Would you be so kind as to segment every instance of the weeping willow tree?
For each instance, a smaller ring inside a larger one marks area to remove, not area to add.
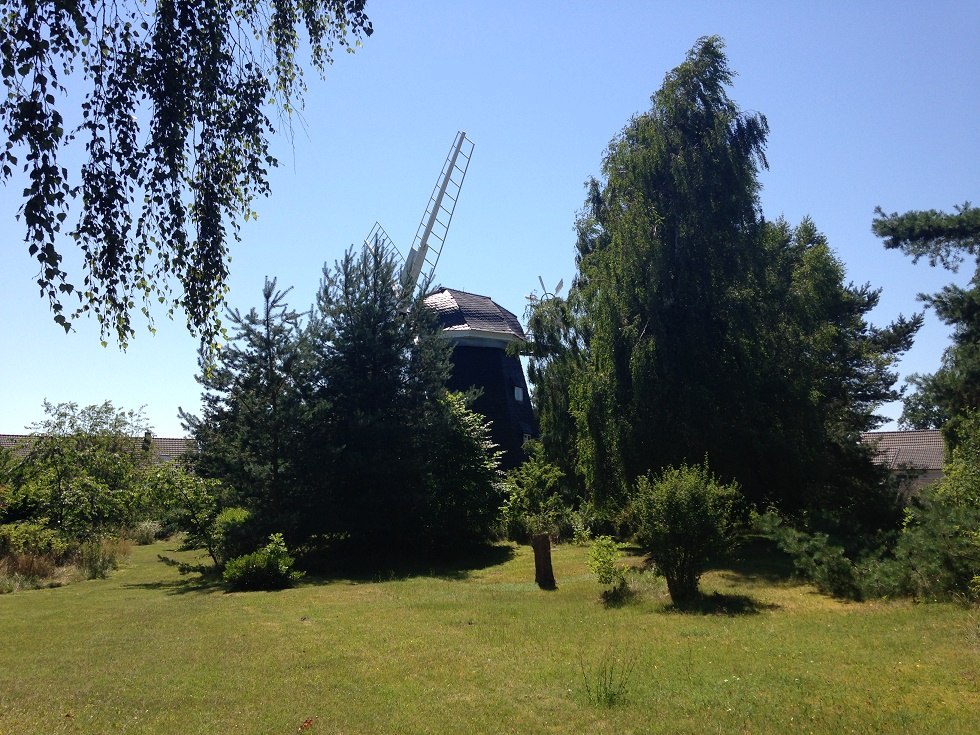
[[[665,467],[700,463],[708,455],[712,469],[727,480],[737,479],[751,500],[783,502],[799,507],[810,498],[827,498],[826,487],[848,485],[830,470],[846,466],[841,474],[873,482],[873,468],[858,446],[858,433],[875,425],[874,407],[894,396],[892,362],[910,343],[920,318],[901,319],[883,330],[870,326],[863,317],[877,304],[877,290],[845,283],[843,268],[811,221],[795,226],[763,219],[759,201],[759,172],[766,167],[767,122],[763,114],[742,112],[727,92],[733,80],[719,37],[701,38],[682,64],[669,73],[647,112],[634,116],[610,144],[603,159],[601,178],[588,181],[586,202],[577,219],[577,275],[567,299],[542,302],[531,313],[531,370],[545,445],[558,463],[572,464],[589,498],[618,507],[638,477]]]

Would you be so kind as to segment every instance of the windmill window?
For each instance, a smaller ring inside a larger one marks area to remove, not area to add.
[[[514,388],[514,397],[516,401],[520,402],[524,402],[524,392],[522,387],[515,385]]]

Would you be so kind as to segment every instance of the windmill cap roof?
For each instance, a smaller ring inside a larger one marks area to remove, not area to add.
[[[425,304],[437,313],[442,329],[450,334],[454,332],[464,333],[483,332],[514,340],[526,340],[525,334],[517,317],[488,297],[443,287],[426,296],[424,300]]]

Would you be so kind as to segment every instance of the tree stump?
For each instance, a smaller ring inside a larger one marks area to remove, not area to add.
[[[534,552],[535,564],[535,581],[540,588],[546,590],[553,590],[557,588],[552,566],[550,536],[546,533],[532,535],[531,544]]]

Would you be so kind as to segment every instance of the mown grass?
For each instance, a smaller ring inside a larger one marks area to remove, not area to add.
[[[159,554],[194,563],[195,557],[163,543],[137,548],[122,568],[108,579],[0,596],[0,733],[430,733],[976,733],[980,716],[980,627],[976,611],[951,605],[886,602],[854,604],[831,600],[783,577],[780,568],[756,562],[710,572],[702,582],[709,595],[697,611],[674,611],[660,582],[645,574],[634,579],[635,594],[620,605],[603,604],[599,586],[585,568],[586,549],[562,545],[553,551],[558,590],[544,593],[533,585],[533,558],[528,548],[502,549],[472,570],[436,570],[429,574],[381,574],[382,580],[311,580],[297,588],[271,593],[228,593],[157,559]],[[587,694],[606,670],[615,673],[631,665],[623,695],[607,708]]]

